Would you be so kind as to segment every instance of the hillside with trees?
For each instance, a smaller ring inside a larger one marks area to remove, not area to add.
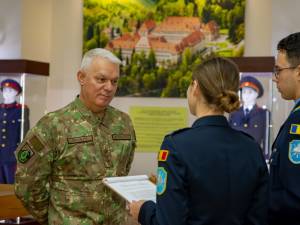
[[[84,0],[84,4],[83,53],[90,49],[98,47],[105,48],[110,41],[126,33],[133,33],[137,31],[146,20],[153,20],[158,24],[170,16],[198,17],[200,21],[207,23],[212,20],[216,22],[220,28],[220,33],[226,37],[222,42],[210,42],[208,46],[214,46],[215,52],[211,52],[204,55],[202,52],[191,53],[191,49],[185,47],[177,64],[172,64],[168,62],[158,63],[154,51],[137,53],[133,51],[130,59],[122,57],[122,49],[116,49],[115,54],[124,62],[121,68],[121,76],[119,82],[118,96],[125,96],[173,97],[185,97],[187,88],[191,81],[191,70],[204,59],[212,55],[231,56],[241,56],[243,51],[243,47],[237,50],[232,50],[231,46],[242,45],[244,37],[244,28],[245,0],[151,0],[143,0],[129,1],[125,5],[113,0],[108,1]]]

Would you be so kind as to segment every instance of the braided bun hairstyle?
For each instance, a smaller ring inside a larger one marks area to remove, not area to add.
[[[240,105],[239,97],[237,93],[239,88],[239,71],[235,63],[228,59],[220,57],[216,57],[205,61],[201,64],[197,66],[193,72],[192,79],[197,81],[202,94],[207,104],[210,107],[216,110],[229,113],[238,109]]]

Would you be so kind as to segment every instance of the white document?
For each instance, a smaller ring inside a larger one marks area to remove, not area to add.
[[[149,179],[147,175],[138,175],[136,176],[112,177],[108,177],[103,179],[103,183],[114,191],[129,202],[141,200],[151,200],[155,202],[156,202],[156,185],[152,183]]]

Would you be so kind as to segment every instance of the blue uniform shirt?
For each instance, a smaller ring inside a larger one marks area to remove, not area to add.
[[[270,161],[270,176],[271,180],[270,191],[270,202],[269,207],[270,225],[277,225],[281,224],[288,225],[300,225],[300,149],[300,102],[296,101],[297,103],[287,119],[281,127],[272,147],[273,152]]]
[[[192,127],[180,130],[166,136],[163,142],[158,156],[157,191],[157,204],[151,201],[146,201],[142,206],[139,215],[139,222],[143,225],[181,225],[185,224],[194,225],[214,224],[231,225],[235,224],[260,225],[265,225],[267,220],[268,184],[268,174],[267,167],[259,146],[250,136],[239,131],[232,129],[224,116],[208,116],[197,119]]]

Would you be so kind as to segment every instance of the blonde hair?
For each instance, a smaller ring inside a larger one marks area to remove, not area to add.
[[[239,88],[239,71],[235,63],[234,64],[231,60],[220,57],[216,57],[205,61],[201,64],[197,66],[193,72],[192,79],[197,81],[201,92],[208,105],[216,110],[220,110],[229,113],[239,108],[240,106],[239,98],[237,93]]]

